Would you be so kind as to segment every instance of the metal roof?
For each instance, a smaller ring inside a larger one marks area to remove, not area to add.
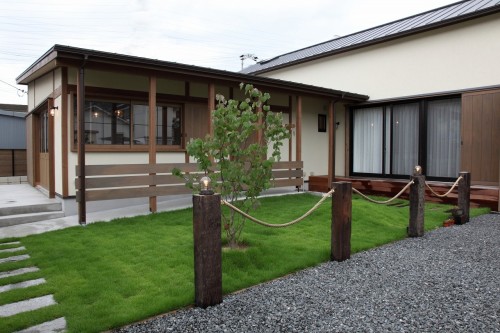
[[[172,73],[189,77],[220,82],[253,83],[263,90],[263,87],[328,97],[357,102],[366,101],[369,97],[365,95],[300,83],[245,74],[241,73],[184,64],[160,60],[94,50],[61,45],[56,44],[20,75],[16,78],[17,84],[27,84],[47,72],[58,66],[66,66],[70,63],[80,67],[84,62],[86,67],[98,64],[106,66],[117,65],[125,69],[130,68],[138,68],[142,70],[153,71],[160,73]]]
[[[468,0],[458,2],[429,11],[392,22],[345,36],[281,55],[271,59],[262,61],[243,69],[241,73],[256,74],[265,72],[307,61],[386,41],[464,21],[494,13],[500,12],[500,0]]]

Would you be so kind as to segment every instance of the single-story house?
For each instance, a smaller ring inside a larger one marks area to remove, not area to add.
[[[333,122],[327,123],[324,117],[318,118],[318,114],[333,113],[333,103],[360,103],[369,99],[366,95],[282,80],[126,55],[59,45],[55,45],[43,55],[17,78],[17,83],[28,85],[27,147],[28,155],[28,180],[30,184],[44,188],[50,196],[74,201],[76,192],[77,165],[103,165],[163,163],[192,163],[184,147],[191,138],[202,137],[211,131],[210,113],[215,107],[216,94],[238,99],[242,96],[239,86],[241,82],[250,83],[261,90],[271,94],[271,110],[284,112],[284,122],[288,124],[293,134],[282,149],[282,159],[289,161],[304,161],[304,169],[307,174],[318,173],[333,176],[334,154],[333,134],[328,141],[327,133],[334,133]]]
[[[353,179],[384,179],[386,183],[396,179],[407,179],[415,165],[420,165],[429,180],[450,182],[455,179],[460,171],[471,171],[472,184],[488,189],[494,188],[498,202],[500,147],[500,2],[496,0],[466,0],[338,38],[262,61],[244,69],[242,73],[324,87],[340,86],[344,89],[369,95],[371,99],[361,104],[335,103],[336,138],[335,176]],[[312,159],[316,151],[307,151],[301,157],[305,160]]]
[[[26,176],[26,133],[25,118],[27,109],[27,105],[9,104],[0,104],[0,177],[8,177],[0,180],[0,184],[15,182],[20,182],[20,177]]]

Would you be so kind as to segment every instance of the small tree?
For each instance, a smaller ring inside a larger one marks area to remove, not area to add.
[[[257,208],[259,203],[257,198],[262,191],[271,187],[272,171],[272,164],[280,159],[280,148],[283,144],[283,140],[289,138],[289,131],[282,124],[282,114],[272,112],[266,104],[270,98],[269,93],[263,93],[251,85],[242,83],[239,88],[244,90],[245,99],[243,101],[227,100],[221,95],[216,95],[217,105],[216,110],[212,111],[213,135],[207,135],[205,139],[196,139],[189,142],[187,146],[187,153],[195,158],[201,170],[205,172],[213,181],[215,190],[221,194],[222,198],[248,213],[252,209]],[[222,215],[223,227],[227,237],[228,245],[233,248],[239,245],[241,235],[246,219],[232,210]],[[195,188],[197,183],[196,179],[188,175],[181,175],[177,169],[175,173],[186,178],[188,186]],[[261,140],[257,141],[258,136]]]

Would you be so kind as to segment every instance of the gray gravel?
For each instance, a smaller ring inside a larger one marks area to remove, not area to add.
[[[350,260],[341,263],[331,262],[225,297],[222,304],[207,309],[191,308],[160,316],[116,331],[133,333],[140,332],[500,332],[500,215],[490,214],[473,219],[466,225],[443,228],[427,233],[423,238],[407,239],[371,250],[353,255]]]

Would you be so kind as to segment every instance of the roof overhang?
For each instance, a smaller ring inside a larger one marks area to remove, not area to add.
[[[344,91],[287,81],[234,72],[153,59],[106,52],[60,45],[55,45],[15,79],[18,84],[27,84],[56,68],[66,66],[86,67],[91,68],[95,66],[101,68],[105,67],[123,69],[138,69],[146,73],[167,73],[194,78],[219,82],[243,82],[258,85],[260,89],[268,88],[303,94],[321,96],[326,98],[339,99],[350,102],[360,102],[368,100],[369,96]]]

